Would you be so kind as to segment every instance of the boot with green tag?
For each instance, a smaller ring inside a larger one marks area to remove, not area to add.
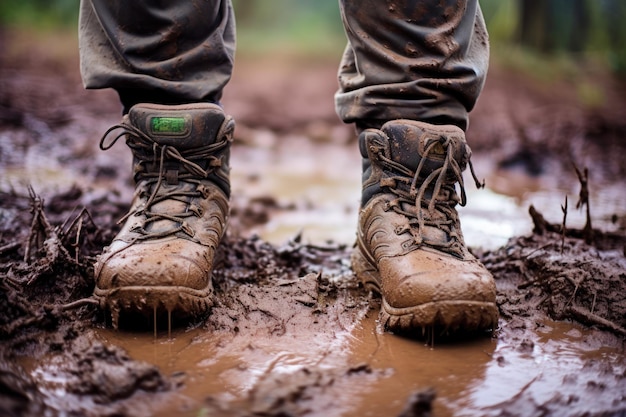
[[[103,150],[109,149],[120,137],[125,139],[133,154],[133,170],[136,189],[130,210],[120,221],[124,226],[98,259],[95,266],[96,285],[94,293],[101,306],[111,311],[114,327],[117,327],[119,312],[127,310],[150,314],[165,311],[185,317],[203,315],[213,304],[213,288],[211,278],[216,250],[226,230],[229,213],[229,150],[234,130],[234,121],[217,105],[205,103],[182,105],[136,104],[124,117],[122,123],[111,128],[102,138],[100,146]]]

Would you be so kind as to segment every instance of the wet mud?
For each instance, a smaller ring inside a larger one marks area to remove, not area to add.
[[[312,64],[306,74],[321,88],[300,90],[297,98],[287,92],[289,65],[256,65],[254,71],[242,64],[223,100],[240,124],[233,153],[234,187],[231,228],[219,251],[214,277],[216,303],[209,315],[184,323],[128,319],[113,331],[109,316],[91,301],[94,259],[117,232],[131,195],[130,156],[121,147],[106,153],[97,151],[98,136],[119,119],[120,108],[115,95],[105,91],[84,92],[80,86],[75,53],[54,51],[43,40],[7,32],[0,70],[0,416],[68,416],[428,416],[533,416],[537,415],[616,416],[626,413],[626,362],[624,352],[626,321],[626,210],[616,191],[624,187],[621,137],[625,130],[622,118],[610,113],[558,107],[558,103],[570,102],[566,92],[546,96],[530,83],[524,87],[496,68],[478,107],[468,137],[483,174],[501,189],[523,177],[538,188],[508,194],[519,206],[542,189],[550,189],[560,203],[519,209],[528,227],[524,234],[499,237],[496,244],[482,245],[480,233],[469,239],[471,248],[496,277],[500,322],[493,334],[436,336],[435,341],[386,333],[377,322],[380,300],[363,290],[350,270],[351,234],[358,199],[359,163],[352,132],[338,123],[330,100],[336,84],[334,64]],[[559,110],[557,121],[538,123],[537,103]],[[494,215],[470,203],[468,220]],[[587,185],[577,176],[572,166],[590,167]],[[572,221],[577,199],[582,206],[581,222]],[[598,205],[598,191],[611,203]],[[519,98],[512,103],[504,99],[513,93]]]

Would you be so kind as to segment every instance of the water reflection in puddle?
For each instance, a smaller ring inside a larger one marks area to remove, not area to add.
[[[170,338],[163,334],[155,340],[149,333],[139,334],[100,329],[97,336],[106,344],[120,346],[133,358],[157,365],[165,376],[184,372],[184,387],[150,415],[159,416],[183,415],[196,416],[205,408],[205,400],[209,397],[219,400],[230,409],[234,409],[249,400],[251,390],[267,378],[292,375],[303,369],[320,370],[345,369],[350,361],[349,341],[354,338],[351,333],[359,321],[346,325],[344,329],[330,332],[292,331],[280,336],[252,330],[253,334],[211,332],[201,329],[175,331]],[[352,407],[352,397],[345,394],[351,389],[338,381],[331,396],[337,400],[334,408],[344,410]],[[322,407],[309,415],[327,415]],[[241,317],[241,328],[248,328],[246,323],[247,317]],[[365,313],[366,307],[362,307],[361,316]]]
[[[273,138],[268,146],[235,146],[231,153],[233,198],[273,197],[285,208],[272,211],[267,223],[253,227],[247,234],[254,233],[275,244],[281,244],[302,232],[303,242],[322,243],[331,240],[338,243],[350,244],[354,243],[360,194],[361,172],[361,160],[355,143],[347,146],[323,142],[315,142],[300,136]],[[575,209],[579,189],[575,177],[566,188],[552,177],[532,178],[514,171],[497,171],[491,162],[474,157],[479,176],[485,175],[488,188],[477,191],[466,171],[468,205],[459,209],[466,242],[470,247],[493,249],[503,246],[510,237],[528,234],[533,229],[527,208],[532,204],[552,223],[561,223],[563,215],[561,209],[567,194],[569,208],[567,216],[567,226],[581,228],[585,222],[585,212]],[[28,148],[20,159],[0,165],[0,190],[25,190],[27,184],[33,184],[35,191],[44,195],[64,190],[76,183],[84,185],[88,182],[81,179],[82,174],[69,166],[59,163],[56,155],[45,146]],[[614,218],[626,212],[626,197],[621,184],[592,184],[590,191],[594,226],[606,231],[615,230],[619,225]],[[88,181],[90,190],[100,193],[116,190],[121,201],[131,201],[132,190],[127,182],[121,183],[105,178]],[[130,167],[130,155],[122,145],[107,152],[96,152],[93,165],[103,167],[121,164],[125,167]],[[0,134],[0,148],[7,142]]]
[[[244,195],[250,198],[271,195],[284,206],[296,208],[291,210],[279,210],[273,213],[268,223],[253,228],[251,232],[279,245],[302,231],[303,242],[322,243],[328,240],[346,244],[354,243],[361,184],[361,159],[355,146],[338,146],[326,143],[316,143],[297,137],[287,138],[277,148],[236,148],[232,155],[234,195]],[[465,176],[468,201],[459,211],[466,243],[471,247],[494,249],[502,247],[510,237],[529,234],[532,229],[532,222],[527,209],[532,203],[550,222],[560,224],[563,217],[561,209],[567,194],[568,202],[567,226],[582,228],[586,220],[584,211],[575,209],[579,189],[575,177],[568,188],[549,178],[533,178],[513,172],[495,170],[492,163],[478,160],[479,173],[485,173],[488,188],[477,190],[467,172]],[[593,186],[590,191],[594,226],[606,231],[616,230],[617,225],[612,222],[612,215],[626,213],[626,196],[619,185]],[[254,184],[250,188],[251,177]]]
[[[557,415],[566,405],[572,416],[625,407],[623,395],[626,383],[622,377],[626,369],[623,352],[610,348],[586,345],[585,338],[594,337],[588,331],[568,323],[546,322],[538,333],[527,333],[523,343],[510,344],[489,337],[437,345],[433,349],[422,342],[376,331],[376,314],[371,312],[349,330],[335,334],[332,339],[303,337],[292,334],[280,337],[256,335],[253,341],[240,339],[236,335],[212,334],[200,329],[175,332],[170,340],[162,335],[155,341],[150,334],[139,335],[100,329],[99,336],[105,343],[120,346],[128,351],[131,357],[158,365],[165,375],[185,372],[185,387],[152,413],[156,416],[183,415],[195,416],[202,410],[204,399],[210,396],[235,406],[245,400],[256,383],[270,374],[292,374],[304,368],[344,368],[365,363],[378,372],[374,377],[357,379],[358,384],[345,385],[340,379],[330,388],[334,403],[332,413],[320,405],[318,410],[315,406],[309,415],[346,416],[367,416],[398,415],[412,392],[434,387],[437,394],[434,410],[436,416],[480,416],[499,415],[502,406],[519,404],[517,416],[532,415],[538,405],[550,403]],[[598,391],[598,381],[605,387]]]
[[[529,338],[514,344],[499,343],[492,355],[492,359],[486,365],[483,377],[478,380],[461,395],[451,399],[450,403],[455,415],[475,415],[490,416],[501,415],[500,409],[505,405],[516,408],[518,416],[533,416],[536,411],[526,405],[542,406],[556,415],[561,414],[560,407],[567,407],[567,415],[591,415],[608,410],[619,410],[626,406],[622,394],[626,389],[626,383],[622,377],[626,366],[622,350],[599,346],[585,347],[585,338],[593,338],[592,331],[586,330],[570,323],[546,321],[539,332],[525,334]],[[597,390],[593,387],[598,384],[611,386],[606,390]]]

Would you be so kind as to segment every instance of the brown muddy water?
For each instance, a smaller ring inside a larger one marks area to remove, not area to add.
[[[252,227],[248,233],[255,233],[271,243],[281,244],[301,232],[304,241],[315,243],[330,241],[347,244],[354,242],[360,191],[360,159],[356,147],[313,142],[301,137],[281,137],[279,146],[275,146],[277,140],[267,131],[260,143],[269,143],[266,147],[236,149],[233,155],[234,198],[243,197],[248,200],[272,195],[277,201],[277,207],[268,222]],[[569,202],[567,225],[572,228],[582,228],[586,220],[584,211],[574,209],[580,188],[574,176],[569,184],[558,183],[549,176],[533,177],[515,171],[499,170],[486,158],[474,157],[474,162],[479,176],[484,177],[487,185],[485,189],[477,190],[466,171],[468,205],[459,211],[466,242],[469,246],[495,249],[505,244],[510,237],[529,234],[532,229],[532,222],[527,210],[532,203],[550,222],[561,223],[563,214],[560,208],[567,195]],[[613,217],[616,213],[626,213],[626,196],[622,190],[623,184],[594,186],[590,186],[593,224],[603,231],[613,231],[619,226]]]
[[[134,396],[130,406],[134,415],[172,416],[234,415],[238,407],[263,410],[263,401],[275,401],[272,393],[284,386],[317,387],[315,394],[300,400],[302,414],[314,416],[376,416],[399,415],[413,393],[433,388],[437,394],[433,411],[436,416],[478,416],[501,415],[503,409],[516,410],[513,415],[530,416],[543,407],[547,414],[585,415],[608,410],[625,410],[626,366],[622,347],[604,347],[595,338],[597,332],[571,323],[547,321],[524,325],[523,337],[488,337],[433,345],[387,333],[378,330],[376,301],[354,306],[349,316],[337,319],[340,328],[326,333],[322,327],[287,333],[279,337],[263,332],[244,335],[211,331],[204,328],[175,329],[171,335],[162,330],[158,334],[96,329],[97,339],[105,345],[122,347],[133,359],[157,365],[163,375],[184,379],[179,389],[154,397]],[[328,241],[352,244],[359,196],[359,160],[353,147],[311,142],[300,138],[287,138],[282,146],[235,147],[232,159],[235,208],[272,199],[269,218],[252,225],[244,234],[258,234],[263,239],[279,245],[301,232],[303,241],[321,244]],[[575,201],[576,185],[564,190],[536,179],[494,172],[486,176],[502,190],[511,190],[509,196],[489,189],[476,191],[468,185],[469,205],[460,211],[467,242],[471,247],[499,248],[512,236],[528,234],[532,227],[526,208],[531,203],[545,212],[550,221],[559,222],[564,195]],[[31,164],[17,170],[1,167],[2,187],[18,187],[25,177],[37,188],[50,191],[76,176],[53,159],[35,155]],[[31,375],[41,382],[49,405],[59,410],[71,409],[81,399],[63,389],[60,355],[28,363]],[[606,187],[592,194],[596,227],[614,228],[609,215],[626,212],[623,194]],[[584,225],[584,216],[570,211],[568,224]],[[111,185],[105,182],[92,184],[93,190],[105,190]],[[507,332],[511,322],[501,321],[498,333]],[[117,191],[122,196],[129,196],[130,185]]]
[[[216,401],[231,410],[248,401],[250,394],[265,378],[280,376],[283,384],[308,384],[294,376],[301,372],[308,375],[316,370],[348,369],[348,373],[366,371],[357,381],[339,377],[328,383],[324,392],[313,397],[304,414],[314,416],[394,416],[400,413],[412,393],[432,388],[438,393],[433,408],[434,416],[479,416],[501,415],[503,407],[514,408],[516,416],[532,416],[543,406],[559,415],[592,415],[596,412],[614,409],[624,402],[624,374],[626,367],[622,350],[594,345],[592,332],[575,325],[548,321],[541,323],[541,330],[516,344],[504,343],[489,337],[431,346],[421,342],[378,331],[375,313],[364,314],[368,308],[361,308],[357,320],[347,325],[343,331],[317,335],[305,332],[284,337],[256,334],[253,341],[226,334],[214,334],[201,329],[182,330],[161,334],[155,339],[151,333],[130,333],[100,328],[97,336],[104,344],[122,347],[133,358],[157,365],[164,375],[185,375],[185,385],[174,393],[146,402],[139,397],[132,402],[133,415],[173,416],[232,415],[227,412],[221,414],[208,406]],[[32,371],[33,376],[43,381],[50,405],[62,410],[79,400],[63,391],[61,381],[57,380],[55,358],[38,363]]]

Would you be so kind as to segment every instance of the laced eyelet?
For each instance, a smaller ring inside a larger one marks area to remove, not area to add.
[[[201,194],[204,199],[206,199],[209,197],[210,193],[210,192],[209,188],[204,185],[200,185],[197,187],[197,191]]]
[[[191,237],[192,237],[196,234],[195,233],[194,229],[190,227],[187,223],[188,222],[184,222],[181,224],[181,228],[183,231],[184,232]]]
[[[202,217],[204,211],[202,207],[195,205],[190,205],[189,207],[189,211],[193,212],[197,217]]]
[[[144,229],[143,226],[139,225],[137,225],[130,228],[130,231],[136,233],[144,233]]]

